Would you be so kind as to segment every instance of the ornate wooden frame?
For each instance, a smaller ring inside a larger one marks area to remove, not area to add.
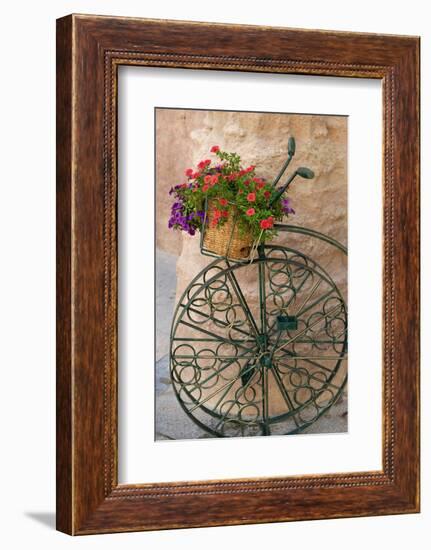
[[[57,529],[70,534],[79,534],[343,517],[419,512],[419,38],[265,27],[72,15],[57,21]],[[383,416],[383,471],[270,478],[131,485],[117,484],[117,358],[116,151],[116,109],[117,67],[123,64],[255,72],[308,74],[381,79],[383,84],[384,116],[384,191]]]

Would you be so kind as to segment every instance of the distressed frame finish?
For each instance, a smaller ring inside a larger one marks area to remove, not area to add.
[[[419,60],[419,39],[414,37],[315,31],[262,27],[73,15],[57,20],[57,529],[70,534],[79,534],[404,513],[419,512]],[[117,197],[117,66],[128,65],[334,76],[381,79],[383,83],[384,121],[384,160],[383,371],[383,471],[198,482],[118,485],[117,470],[117,281],[116,203]]]

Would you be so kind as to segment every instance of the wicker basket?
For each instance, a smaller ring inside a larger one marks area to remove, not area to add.
[[[204,234],[203,243],[203,248],[212,253],[218,256],[226,257],[230,259],[241,260],[249,258],[253,243],[253,239],[251,234],[240,234],[236,218],[237,211],[234,207],[229,211],[229,216],[224,224],[216,227],[211,227],[209,223],[212,219],[212,210],[217,205],[217,201],[210,201],[208,206],[207,223]]]

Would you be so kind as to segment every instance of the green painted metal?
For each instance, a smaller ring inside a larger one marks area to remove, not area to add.
[[[258,245],[254,257],[240,262],[217,256],[203,248],[204,231],[201,232],[201,253],[215,257],[213,261],[194,277],[177,303],[172,323],[170,343],[170,370],[174,391],[183,410],[194,422],[214,437],[248,436],[298,433],[306,429],[327,412],[342,394],[347,381],[347,305],[342,292],[326,270],[306,254],[293,248],[274,244]],[[283,224],[275,224],[279,232],[301,235],[330,246],[343,257],[347,255],[347,248],[329,236],[307,228]],[[293,139],[289,144],[289,157],[273,182],[275,186],[281,178],[295,153],[295,143]],[[292,176],[311,177],[302,167]],[[257,292],[250,292],[250,283],[255,284]]]
[[[230,262],[221,258],[213,262],[193,279],[177,305],[171,333],[171,375],[174,389],[184,411],[198,424],[214,436],[221,437],[244,435],[268,435],[276,433],[296,433],[307,428],[329,409],[343,391],[347,377],[347,308],[341,292],[328,274],[314,261],[294,249],[267,244],[261,249],[259,257],[250,264]],[[253,269],[259,297],[255,304],[242,290],[243,280],[253,276]],[[296,319],[296,328],[280,324],[280,317]],[[276,387],[278,393],[276,410],[271,403]],[[286,314],[286,308],[293,312],[297,307],[299,314]]]
[[[288,330],[297,330],[298,326],[298,317],[294,315],[278,315],[277,318],[277,327],[279,331]]]

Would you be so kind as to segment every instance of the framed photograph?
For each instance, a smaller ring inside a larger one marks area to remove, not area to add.
[[[72,535],[99,533],[419,512],[419,38],[412,37],[189,22],[72,15],[57,20],[57,529]]]

